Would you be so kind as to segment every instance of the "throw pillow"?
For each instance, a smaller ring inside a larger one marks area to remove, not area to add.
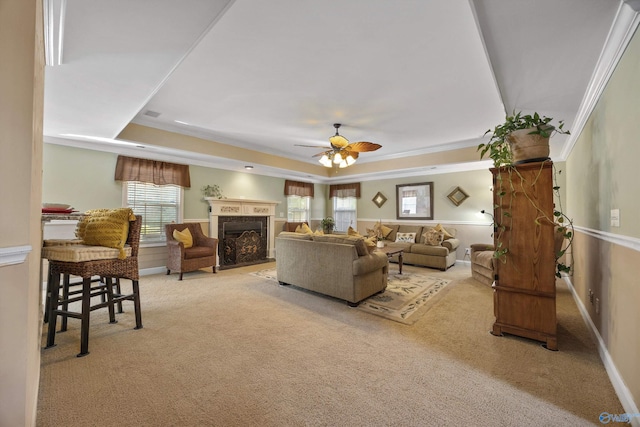
[[[127,239],[129,230],[129,221],[135,220],[135,216],[130,208],[119,208],[98,212],[92,212],[86,225],[84,232],[84,244],[88,245],[101,246],[120,249],[119,255],[119,259],[125,259],[126,255],[123,249]]]
[[[295,232],[300,233],[313,235],[313,232],[306,223],[303,223],[297,227],[296,228]]]
[[[372,237],[366,238],[364,241],[369,253],[373,252],[377,247],[377,237],[373,236]]]
[[[360,237],[364,237],[360,235],[357,230],[353,229],[350,225],[347,231],[347,235],[351,236]]]
[[[443,232],[444,234],[444,238],[445,240],[448,239],[455,237],[448,232],[446,230],[441,224],[438,224],[433,228],[437,231]]]
[[[416,233],[397,233],[395,242],[400,242],[415,243],[415,239]]]
[[[431,246],[441,246],[444,238],[444,233],[440,231],[436,231],[434,228],[430,228],[427,232],[423,233],[424,243]]]
[[[76,228],[75,234],[78,239],[83,240],[85,235],[86,227],[92,214],[98,214],[110,211],[108,209],[95,209],[93,210],[89,210],[85,211],[84,216],[78,222]]]
[[[323,230],[320,228],[319,228],[312,234],[315,236],[323,236],[324,234]]]
[[[173,238],[179,242],[183,243],[185,249],[190,248],[193,246],[193,238],[188,227],[181,231],[174,229],[173,234]]]

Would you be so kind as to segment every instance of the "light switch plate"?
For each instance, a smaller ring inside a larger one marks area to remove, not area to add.
[[[612,228],[613,227],[620,227],[620,213],[619,209],[613,209],[612,208],[610,218]]]

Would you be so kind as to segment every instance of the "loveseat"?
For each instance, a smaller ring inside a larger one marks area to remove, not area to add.
[[[382,224],[384,246],[403,249],[403,263],[439,269],[444,271],[455,264],[456,260],[456,250],[461,243],[456,237],[457,231],[455,228],[439,226],[423,226],[399,224]],[[440,238],[436,238],[435,240],[427,241],[427,234],[434,233],[437,234],[442,233]],[[391,260],[393,262],[398,262],[398,257],[394,256]]]
[[[347,301],[350,306],[357,306],[359,302],[385,289],[387,285],[388,261],[386,254],[372,251],[366,246],[362,237],[354,237],[342,235],[318,235],[290,232],[281,232],[275,240],[277,278],[281,285],[292,285]]]

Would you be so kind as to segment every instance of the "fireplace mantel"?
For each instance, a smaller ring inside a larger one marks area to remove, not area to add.
[[[267,247],[268,249],[267,256],[274,259],[275,249],[275,208],[280,202],[276,201],[236,198],[230,198],[220,199],[209,197],[205,197],[210,206],[209,237],[219,238],[218,234],[219,216],[253,216],[268,217],[268,225],[267,229],[268,237]],[[219,255],[217,261],[217,266],[219,266]]]

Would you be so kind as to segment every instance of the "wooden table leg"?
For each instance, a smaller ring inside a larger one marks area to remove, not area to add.
[[[399,274],[401,275],[402,274],[403,260],[403,252],[401,251],[398,255],[398,256]]]

